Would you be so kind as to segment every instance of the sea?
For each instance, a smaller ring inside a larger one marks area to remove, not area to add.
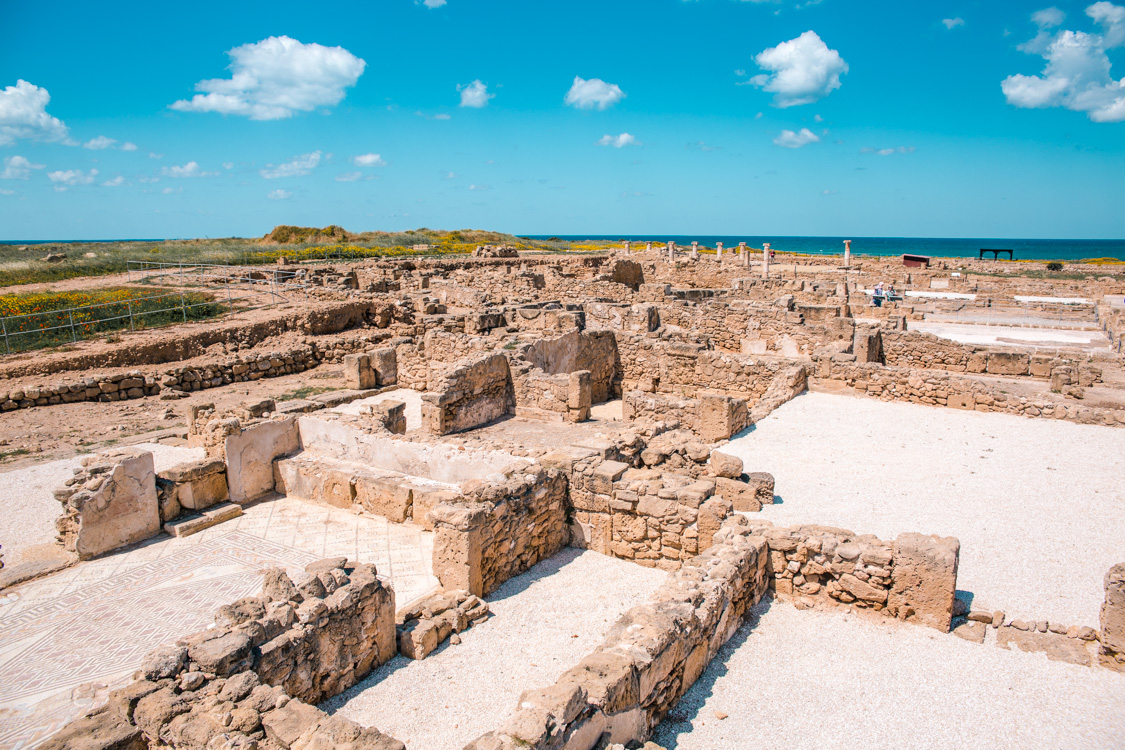
[[[808,255],[842,255],[844,251],[843,241],[850,238],[852,254],[878,256],[894,256],[909,254],[937,257],[954,257],[977,258],[981,248],[1012,249],[1014,260],[1075,260],[1099,258],[1125,259],[1125,239],[1109,240],[985,238],[959,238],[783,236],[634,235],[522,235],[534,239],[557,239],[578,242],[586,240],[647,242],[652,241],[655,245],[673,241],[679,246],[689,246],[694,240],[702,246],[714,247],[717,242],[723,242],[725,248],[736,248],[741,241],[760,249],[763,243],[769,242],[773,251],[798,253]]]

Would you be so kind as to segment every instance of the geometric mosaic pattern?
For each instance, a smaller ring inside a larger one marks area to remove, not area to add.
[[[381,578],[390,579],[400,605],[428,591],[437,583],[429,570],[433,536],[419,529],[286,498],[248,507],[244,516],[183,539],[158,538],[134,549],[81,564],[50,577],[20,586],[0,599],[0,749],[35,747],[68,722],[103,702],[108,691],[127,683],[144,655],[160,645],[208,626],[220,605],[260,591],[260,570],[278,564],[296,574],[307,563],[326,556],[343,555],[364,562],[375,562]]]

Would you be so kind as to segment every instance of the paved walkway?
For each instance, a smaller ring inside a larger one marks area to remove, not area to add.
[[[380,577],[392,580],[398,603],[406,603],[438,585],[431,572],[432,535],[416,527],[287,498],[251,505],[241,517],[186,538],[174,539],[162,536],[128,550],[74,566],[55,575],[12,588],[0,595],[0,748],[32,748],[69,721],[104,701],[107,692],[128,682],[144,655],[159,645],[207,627],[219,605],[260,592],[260,570],[278,564],[297,574],[306,563],[332,555],[376,564]]]

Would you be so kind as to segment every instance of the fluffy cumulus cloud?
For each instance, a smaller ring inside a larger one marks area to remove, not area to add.
[[[45,165],[41,164],[34,164],[24,157],[19,155],[14,155],[3,160],[4,168],[0,173],[0,179],[10,180],[15,179],[25,180],[29,179],[32,170],[36,170],[43,169]]]
[[[317,151],[295,157],[290,161],[279,165],[270,164],[259,172],[264,179],[273,179],[306,175],[318,166],[322,156],[322,151]]]
[[[460,106],[472,108],[481,108],[485,107],[490,99],[495,97],[495,94],[488,92],[487,85],[477,79],[468,84],[459,84],[457,87],[461,97]]]
[[[603,110],[615,104],[627,95],[622,90],[617,84],[611,84],[597,78],[587,80],[576,76],[570,89],[564,99],[564,104],[581,109],[594,109]]]
[[[49,172],[47,175],[48,179],[52,182],[56,191],[61,192],[65,191],[68,187],[92,184],[96,179],[99,173],[97,169],[92,169],[87,172],[80,170],[62,170]]]
[[[820,138],[807,128],[803,128],[799,131],[787,130],[782,130],[778,137],[773,139],[773,144],[787,148],[800,148],[809,144],[819,142]]]
[[[177,178],[213,177],[217,175],[217,172],[212,172],[204,171],[196,161],[190,161],[183,165],[179,165],[162,168],[161,173],[164,177]]]
[[[422,5],[430,9],[435,9],[447,5],[447,0],[416,0],[416,4]]]
[[[338,104],[344,97],[346,89],[355,85],[367,65],[364,61],[341,47],[327,47],[317,44],[304,44],[287,36],[279,36],[236,47],[229,51],[231,78],[202,80],[194,88],[201,93],[188,100],[175,101],[171,109],[188,112],[214,112],[244,116],[257,120],[273,120],[291,117],[296,111],[309,111]]]
[[[289,198],[293,195],[291,192],[283,189],[275,189],[267,194],[267,197],[272,200],[284,200]]]
[[[134,151],[138,149],[136,144],[129,142],[119,143],[114,139],[102,135],[94,138],[82,144],[84,148],[92,150],[103,150],[112,148],[124,151]]]
[[[1065,30],[1051,31],[1065,20],[1061,12],[1052,7],[1033,14],[1032,19],[1040,29],[1035,38],[1019,46],[1019,50],[1040,56],[1047,61],[1040,75],[1011,75],[1000,84],[1009,104],[1023,108],[1040,108],[1061,107],[1086,114],[1092,121],[1102,123],[1125,121],[1125,79],[1113,79],[1108,51],[1125,45],[1125,8],[1103,0],[1086,7],[1086,15],[1098,26],[1098,31],[1090,32]]]
[[[622,148],[626,146],[640,145],[640,142],[631,134],[625,132],[615,136],[607,134],[597,141],[598,145],[603,146],[611,146],[615,148]]]
[[[946,18],[942,20],[942,23],[949,31],[960,26],[964,26],[965,22],[963,18],[957,17],[952,18]]]
[[[763,51],[754,58],[757,66],[772,73],[758,75],[751,78],[750,83],[774,94],[775,105],[782,108],[816,102],[841,87],[840,76],[848,71],[848,66],[838,52],[829,48],[815,32],[810,30],[793,39]]]
[[[386,162],[381,158],[380,154],[374,153],[365,154],[354,156],[351,160],[354,165],[362,167],[386,166]]]
[[[118,187],[123,186],[128,184],[123,176],[119,175],[115,177],[102,183],[103,186],[108,187]]]
[[[9,145],[21,139],[27,139],[51,142],[62,141],[67,138],[68,130],[62,121],[48,114],[45,109],[50,100],[50,96],[47,90],[21,79],[13,86],[8,86],[0,91],[0,146]]]

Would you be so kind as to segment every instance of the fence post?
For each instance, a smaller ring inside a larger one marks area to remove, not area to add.
[[[135,328],[131,304],[131,300],[127,300],[128,307],[128,311],[131,331],[135,331]]]
[[[73,319],[73,310],[68,310],[68,315],[70,328],[72,332],[72,341],[76,343],[77,339],[76,332]]]
[[[2,318],[0,321],[0,325],[2,325],[5,344],[7,354],[11,353],[10,347],[8,339],[8,333],[6,329],[6,318]]]
[[[181,305],[183,320],[184,323],[186,323],[186,305],[183,288],[181,287],[180,293],[181,299]]]

